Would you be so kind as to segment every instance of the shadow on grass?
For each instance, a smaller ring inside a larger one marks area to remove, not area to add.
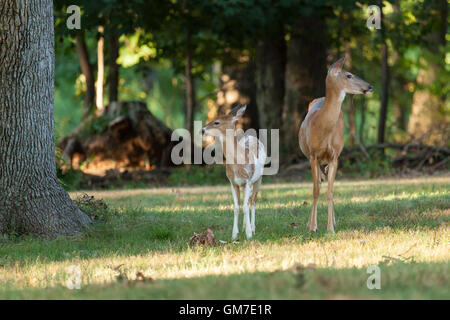
[[[197,199],[197,203],[189,204],[189,200],[176,204],[181,208],[175,212],[173,208],[173,195],[164,200],[160,197],[155,200],[157,205],[153,208],[130,208],[106,222],[100,222],[90,228],[81,237],[50,240],[35,239],[31,237],[23,237],[11,240],[0,240],[0,266],[18,261],[22,263],[40,261],[63,261],[75,258],[86,259],[113,256],[130,256],[155,252],[182,252],[189,248],[189,239],[195,232],[200,233],[211,227],[217,239],[230,241],[233,217],[231,199],[224,197],[219,201]],[[296,205],[301,202],[297,194],[301,194],[306,201],[306,194],[311,195],[308,187],[292,190],[291,185],[285,192],[278,195],[278,189],[271,188],[275,193],[270,196],[270,201],[263,199],[258,206],[256,216],[256,235],[253,241],[261,243],[272,243],[288,238],[301,243],[317,239],[328,241],[338,238],[339,233],[358,230],[369,233],[375,230],[388,227],[392,230],[400,230],[435,229],[449,222],[449,197],[435,195],[420,195],[409,199],[399,198],[372,200],[351,202],[349,195],[369,195],[357,189],[337,190],[335,198],[339,197],[343,200],[336,201],[335,206],[337,224],[336,229],[337,235],[330,235],[326,232],[327,218],[326,196],[322,195],[318,210],[318,232],[312,235],[307,232],[306,224],[311,208],[310,199],[306,206]],[[242,244],[236,245],[236,250],[246,246],[242,230],[240,236]],[[383,193],[390,193],[396,185],[383,186]],[[241,213],[239,227],[243,226]],[[209,191],[205,189],[202,193],[210,195]],[[294,229],[291,223],[295,223],[298,227]]]
[[[144,282],[134,281],[120,281],[96,285],[81,285],[81,290],[70,290],[63,286],[51,287],[43,289],[35,288],[29,288],[21,290],[3,287],[0,291],[0,299],[207,299],[363,299],[449,299],[448,280],[448,263],[405,263],[401,262],[389,265],[380,264],[381,288],[370,290],[367,286],[367,280],[370,275],[365,268],[332,269],[328,268],[306,268],[298,267],[291,270],[280,270],[273,272],[261,272],[224,275],[211,275],[193,278],[165,279],[156,279]]]

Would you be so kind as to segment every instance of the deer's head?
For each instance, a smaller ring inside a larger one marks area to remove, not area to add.
[[[350,94],[365,94],[369,93],[373,91],[373,87],[368,83],[362,79],[358,77],[343,69],[343,67],[345,60],[345,56],[337,61],[329,68],[326,80],[326,84],[327,88],[333,88],[341,92],[344,92]]]
[[[226,136],[226,132],[228,129],[235,130],[235,124],[243,115],[246,109],[246,106],[239,105],[232,110],[229,114],[222,116],[218,117],[209,123],[204,127],[201,130],[202,135],[207,136],[213,136],[217,137],[222,138]]]

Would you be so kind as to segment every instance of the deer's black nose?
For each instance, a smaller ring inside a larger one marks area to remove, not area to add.
[[[206,133],[205,132],[205,128],[202,128],[201,131],[202,134]]]
[[[369,85],[368,88],[369,89],[363,90],[363,93],[365,94],[369,93],[373,91],[373,86]]]

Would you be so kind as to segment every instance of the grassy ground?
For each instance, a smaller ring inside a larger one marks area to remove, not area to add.
[[[335,206],[337,221],[336,234],[327,234],[326,229],[327,214],[325,188],[322,188],[319,210],[319,231],[312,235],[306,232],[306,223],[311,207],[311,184],[267,184],[262,187],[256,217],[256,235],[252,241],[246,241],[242,232],[238,243],[230,243],[232,220],[232,199],[229,187],[210,187],[89,192],[109,204],[111,216],[105,222],[99,222],[79,237],[48,240],[28,238],[0,239],[0,298],[67,298],[198,299],[230,298],[234,299],[385,298],[450,298],[449,264],[450,176],[403,179],[337,182],[335,189]],[[209,226],[217,239],[229,242],[216,246],[190,246],[189,239],[193,234],[205,231]],[[366,284],[368,277],[367,266],[379,265],[381,273],[381,290],[369,290]],[[66,280],[77,275],[70,267],[77,266],[81,273],[81,290],[71,290],[66,287]],[[135,281],[138,271],[145,277],[145,281]],[[75,198],[79,193],[71,193]]]

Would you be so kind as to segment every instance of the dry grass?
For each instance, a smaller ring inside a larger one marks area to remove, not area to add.
[[[0,298],[228,298],[328,298],[339,297],[362,298],[450,298],[448,287],[450,191],[450,177],[426,177],[417,179],[340,182],[336,185],[337,234],[326,234],[326,201],[321,201],[319,208],[319,233],[312,235],[306,232],[306,222],[310,209],[310,183],[264,185],[257,211],[256,238],[247,242],[242,235],[239,243],[230,243],[232,216],[231,194],[228,187],[176,188],[90,192],[97,198],[102,198],[117,211],[112,218],[96,225],[80,237],[50,241],[28,238],[0,240]],[[217,240],[223,240],[229,243],[209,247],[189,245],[189,239],[193,234],[205,231],[209,226],[214,232]],[[366,288],[366,266],[379,265],[382,272],[383,286],[381,290],[371,291]],[[81,290],[69,290],[64,286],[68,277],[67,268],[74,265],[80,268],[82,277]],[[155,280],[135,287],[133,280],[138,272]],[[312,266],[300,276],[295,270],[298,265]],[[123,283],[123,275],[129,280]]]

